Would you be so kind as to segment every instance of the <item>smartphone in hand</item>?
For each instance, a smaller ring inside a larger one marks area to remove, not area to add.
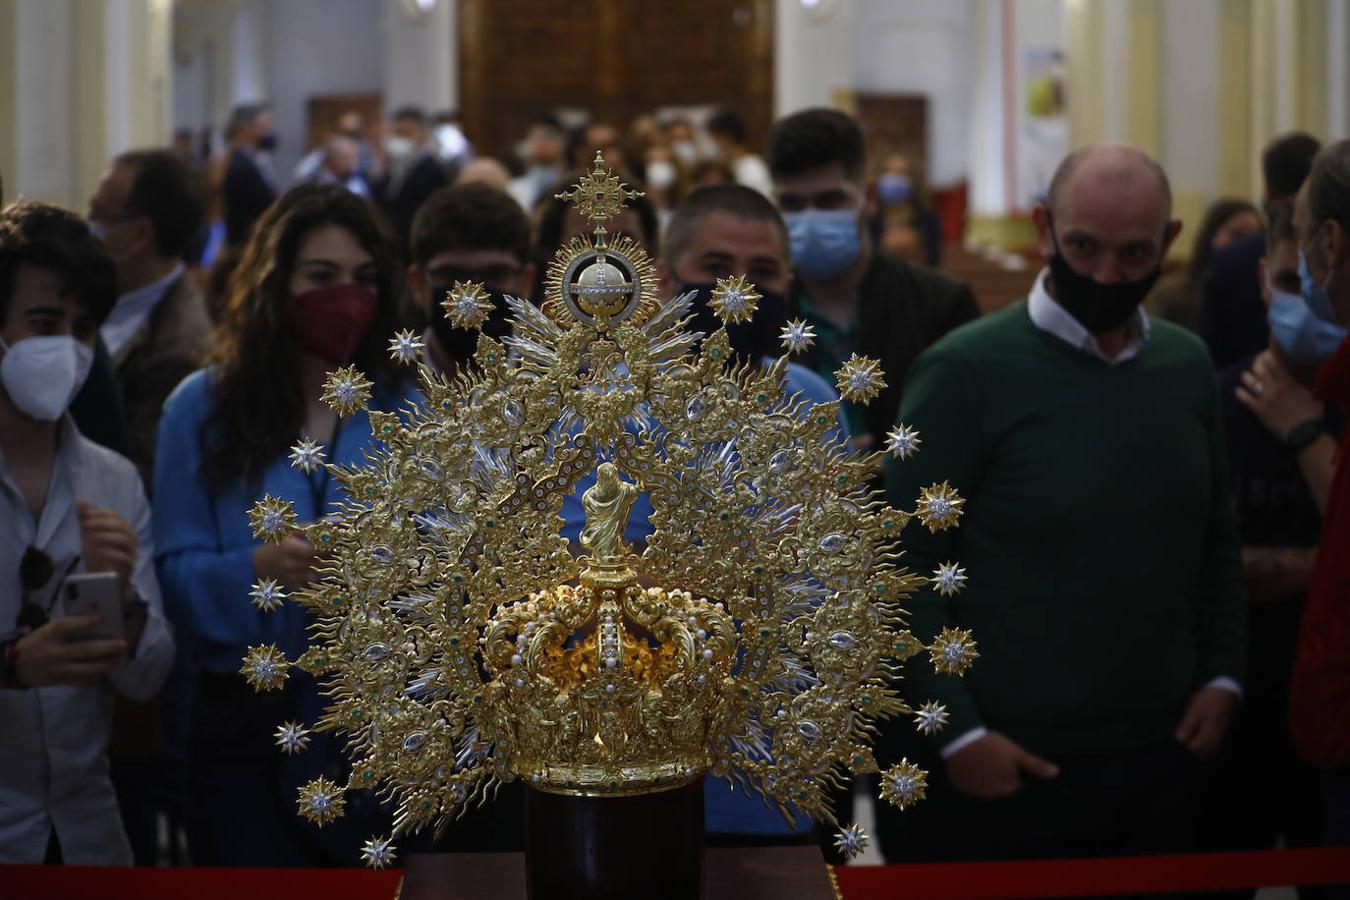
[[[121,598],[121,588],[118,576],[111,572],[68,575],[63,585],[66,615],[79,615],[96,614],[100,621],[90,628],[72,634],[71,640],[112,639],[125,640],[125,626]]]

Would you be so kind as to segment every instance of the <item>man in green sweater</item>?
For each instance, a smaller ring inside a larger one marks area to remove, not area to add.
[[[893,460],[888,475],[889,500],[910,508],[922,487],[948,479],[966,501],[959,529],[932,534],[915,523],[906,534],[908,566],[925,576],[956,560],[970,580],[947,578],[911,599],[913,632],[928,642],[946,625],[971,629],[980,655],[963,679],[936,675],[918,663],[907,669],[907,691],[916,702],[935,697],[951,719],[932,746],[932,788],[922,852],[948,858],[1058,857],[1193,850],[1195,812],[1190,789],[1200,761],[1216,753],[1241,695],[1245,629],[1242,572],[1217,411],[1214,373],[1203,344],[1186,330],[1147,317],[1140,307],[1177,232],[1167,177],[1157,163],[1132,147],[1101,143],[1073,153],[1058,167],[1045,205],[1034,210],[1042,255],[1049,261],[1026,301],[953,331],[918,358],[907,379],[899,420],[917,430],[923,444],[913,458]],[[921,845],[908,828],[899,836],[882,825],[886,855],[903,859]]]

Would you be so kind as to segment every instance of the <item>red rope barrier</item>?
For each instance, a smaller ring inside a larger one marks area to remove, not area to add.
[[[835,870],[844,900],[895,900],[913,898],[928,900],[982,900],[986,898],[1043,898],[1129,894],[1152,894],[1179,891],[1235,889],[1296,885],[1350,883],[1350,847],[1250,852],[1043,861],[863,866],[840,867]]]
[[[984,900],[988,898],[1045,898],[1346,883],[1350,883],[1350,851],[1350,847],[1235,853],[996,863],[927,864],[841,867],[834,869],[844,900]],[[63,866],[0,866],[0,900],[52,900],[69,897],[84,900],[181,900],[294,900],[298,897],[324,896],[338,900],[394,900],[403,874],[401,870],[309,869],[116,868]]]
[[[0,866],[0,900],[190,900],[293,900],[320,896],[337,900],[394,900],[404,873],[400,870],[372,871],[361,869],[293,869],[24,866]]]

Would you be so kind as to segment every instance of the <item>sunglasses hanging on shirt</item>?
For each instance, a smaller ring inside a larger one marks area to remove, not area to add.
[[[36,630],[49,622],[61,584],[80,561],[78,553],[67,566],[45,604],[36,601],[31,597],[50,581],[55,571],[55,563],[47,552],[31,544],[25,551],[20,563],[19,571],[22,594],[21,607],[16,623],[21,628]]]

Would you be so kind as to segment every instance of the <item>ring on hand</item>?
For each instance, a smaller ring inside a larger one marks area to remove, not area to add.
[[[1263,382],[1254,380],[1251,386],[1252,392],[1257,396],[1261,396],[1264,392],[1264,386]]]

